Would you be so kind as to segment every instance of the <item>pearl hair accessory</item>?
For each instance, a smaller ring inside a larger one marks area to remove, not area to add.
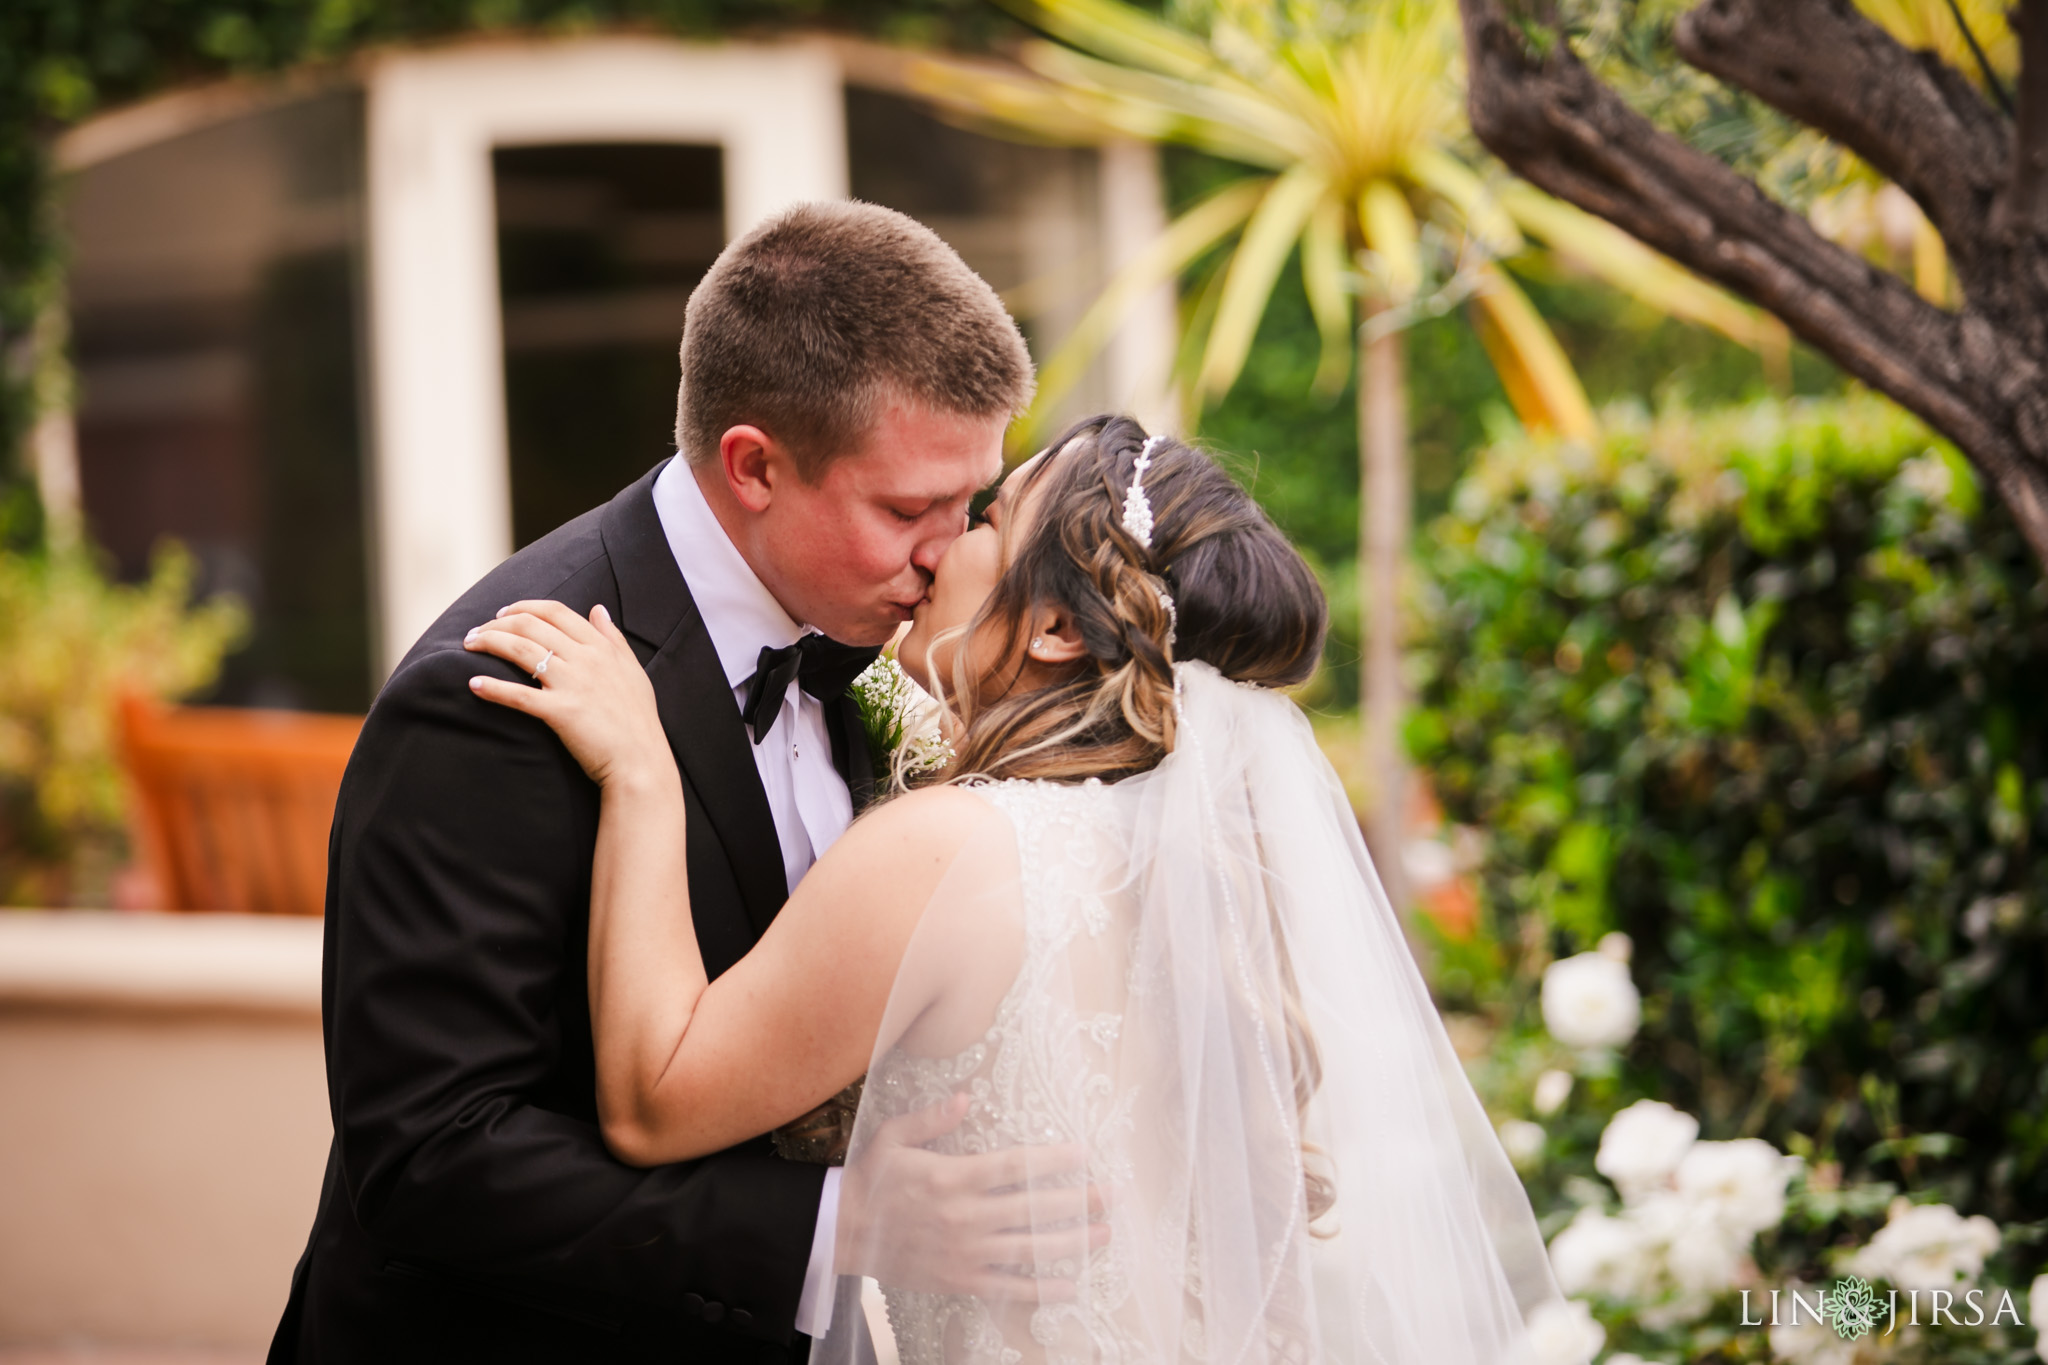
[[[1146,440],[1134,465],[1134,478],[1124,500],[1122,525],[1144,549],[1151,550],[1154,521],[1151,505],[1143,487],[1143,478],[1149,468],[1154,451],[1170,438],[1163,435],[1153,435]]]
[[[1122,522],[1124,527],[1144,549],[1151,550],[1154,518],[1149,499],[1143,487],[1143,479],[1150,466],[1154,452],[1171,438],[1161,434],[1156,434],[1147,438],[1134,465],[1133,481],[1125,497]],[[1176,606],[1162,579],[1148,574],[1153,580],[1160,603],[1169,614],[1169,628],[1166,643],[1169,650],[1177,640],[1178,615]]]

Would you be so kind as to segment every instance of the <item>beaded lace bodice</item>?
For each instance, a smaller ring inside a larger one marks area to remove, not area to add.
[[[985,784],[976,789],[1007,815],[1018,839],[1023,962],[981,1040],[954,1056],[918,1057],[893,1049],[870,1071],[867,1098],[882,1119],[924,1109],[964,1090],[972,1099],[962,1127],[931,1146],[946,1153],[983,1153],[1021,1145],[1083,1143],[1092,1151],[1088,1179],[1106,1187],[1128,1183],[1129,1088],[1116,1085],[1117,1047],[1123,1020],[1131,918],[1123,893],[1127,847],[1112,790],[1093,780],[1079,785],[1018,781]],[[1116,1320],[1131,1291],[1115,1242],[1076,1266],[1058,1266],[1053,1273],[1079,1276],[1078,1301],[1040,1307],[992,1306],[980,1299],[884,1289],[902,1365],[1008,1365],[1144,1358],[1135,1338]]]

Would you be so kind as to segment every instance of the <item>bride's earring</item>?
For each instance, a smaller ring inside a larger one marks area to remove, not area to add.
[[[1043,642],[1042,637],[1034,637],[1031,642],[1030,647],[1030,652],[1035,655],[1041,653],[1043,649]]]

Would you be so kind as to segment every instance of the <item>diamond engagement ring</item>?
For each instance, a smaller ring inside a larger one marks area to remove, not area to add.
[[[546,673],[549,662],[554,656],[555,651],[550,648],[543,657],[535,666],[532,671],[534,677],[538,679]]]

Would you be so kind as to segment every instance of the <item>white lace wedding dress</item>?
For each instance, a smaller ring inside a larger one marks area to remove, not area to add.
[[[1342,793],[1299,712],[1285,696],[1230,684],[1204,665],[1184,663],[1177,749],[1153,772],[1117,783],[982,782],[987,827],[943,879],[900,970],[859,1113],[849,1165],[883,1121],[968,1094],[966,1121],[931,1147],[950,1154],[1079,1146],[1090,1181],[1109,1194],[1109,1242],[1079,1260],[1006,1266],[1017,1295],[965,1298],[882,1285],[899,1365],[1139,1365],[1143,1362],[1355,1362],[1374,1365],[1510,1365],[1527,1354],[1526,1317],[1558,1297],[1526,1198],[1458,1064],[1379,886]],[[852,1324],[838,1322],[814,1358],[834,1364],[863,1358]],[[1311,1223],[1307,1176],[1326,1180],[1335,1204]],[[1079,1292],[1049,1303],[1028,1291],[1044,1279],[1074,1284]]]
[[[1023,962],[984,1036],[952,1057],[918,1057],[894,1047],[872,1068],[865,1100],[882,1120],[939,1104],[963,1089],[972,1098],[962,1127],[931,1145],[944,1153],[979,1153],[1035,1144],[1081,1143],[1090,1150],[1089,1179],[1111,1188],[1130,1181],[1134,1093],[1118,1093],[1116,1063],[1134,918],[1116,806],[1099,780],[1077,785],[1031,782],[990,783],[977,787],[1016,827],[1020,867]],[[1117,1359],[1147,1359],[1135,1332],[1117,1319],[1131,1297],[1123,1249],[1113,1244],[1081,1267],[1078,1300],[1039,1308],[884,1287],[901,1365],[1014,1365],[1027,1359],[1094,1360],[1107,1347]],[[1068,987],[1078,957],[1090,958],[1087,980],[1110,989],[1078,1001]]]

